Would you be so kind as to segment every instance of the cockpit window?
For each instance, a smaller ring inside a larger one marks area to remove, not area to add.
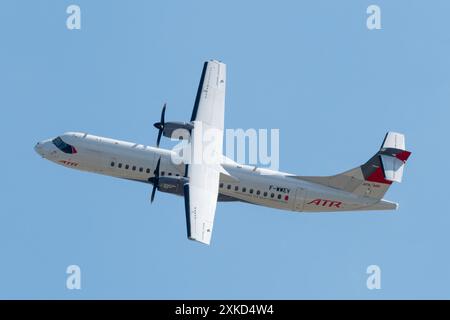
[[[52,140],[52,141],[55,146],[60,150],[65,153],[69,154],[73,154],[77,153],[76,149],[72,146],[66,143],[59,137],[56,138]]]

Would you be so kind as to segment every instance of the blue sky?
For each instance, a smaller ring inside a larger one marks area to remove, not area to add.
[[[260,298],[275,299],[332,298],[385,299],[400,298],[450,298],[449,211],[448,130],[450,95],[450,38],[448,23],[449,1],[49,1],[4,1],[0,13],[0,91],[2,150],[2,174],[0,210],[0,298],[130,298],[175,299]],[[168,119],[183,121],[190,117],[203,61],[214,57],[228,65],[226,128],[280,128],[280,170],[306,175],[329,175],[360,165],[376,152],[387,130],[405,132],[407,148],[413,152],[405,172],[403,184],[392,186],[385,198],[401,203],[397,212],[326,214],[297,214],[238,203],[218,205],[212,245],[207,247],[186,240],[183,199],[160,193],[152,206],[149,201],[150,186],[62,168],[40,158],[32,148],[37,141],[69,131],[80,131],[153,145],[157,134],[152,125],[158,118],[163,102],[168,101]],[[82,8],[82,29],[70,31],[66,28],[66,7],[74,2]],[[66,266],[78,264],[82,271],[82,290],[66,290]],[[381,7],[382,29],[370,31],[366,28],[366,8],[372,3]],[[381,290],[366,289],[366,268],[374,263],[382,269]]]

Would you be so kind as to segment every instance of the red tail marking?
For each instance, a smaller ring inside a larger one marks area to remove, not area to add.
[[[383,168],[379,167],[367,178],[367,181],[375,182],[379,183],[388,184],[388,185],[392,184],[392,181],[387,180],[384,178],[384,174],[382,169]]]
[[[403,151],[399,153],[396,156],[396,158],[405,162],[406,162],[409,157],[411,154],[411,152],[407,151]]]

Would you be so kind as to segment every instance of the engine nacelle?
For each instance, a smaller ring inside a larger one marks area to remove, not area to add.
[[[194,127],[192,123],[180,122],[165,122],[164,125],[163,134],[165,137],[182,140],[183,139],[187,139],[190,135],[191,131]],[[176,136],[174,136],[174,132],[180,129],[180,134],[176,134]]]
[[[184,184],[188,182],[188,179],[180,176],[181,177],[160,177],[159,180],[158,186],[158,190],[162,192],[183,196],[184,194],[183,188]]]

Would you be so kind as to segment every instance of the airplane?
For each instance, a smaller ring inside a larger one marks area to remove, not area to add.
[[[187,233],[188,239],[210,245],[217,202],[236,201],[278,209],[299,212],[334,212],[380,210],[396,210],[399,204],[383,199],[383,197],[392,183],[402,181],[404,167],[411,153],[405,149],[405,135],[391,131],[387,133],[379,150],[367,162],[356,168],[331,176],[302,176],[238,163],[222,155],[223,140],[226,81],[226,64],[215,60],[211,60],[204,63],[190,122],[165,122],[166,104],[162,109],[160,121],[153,125],[159,130],[155,147],[77,132],[68,132],[56,137],[38,142],[35,146],[35,151],[44,158],[65,167],[136,181],[144,182],[153,185],[150,198],[153,203],[156,190],[184,197]],[[186,140],[194,152],[201,149],[203,140],[198,138],[202,133],[200,127],[215,130],[218,138],[213,141],[209,147],[215,154],[221,154],[217,161],[203,161],[188,163],[172,161],[178,156],[174,150],[164,149],[159,147],[162,136],[171,137],[180,129],[190,133]]]

